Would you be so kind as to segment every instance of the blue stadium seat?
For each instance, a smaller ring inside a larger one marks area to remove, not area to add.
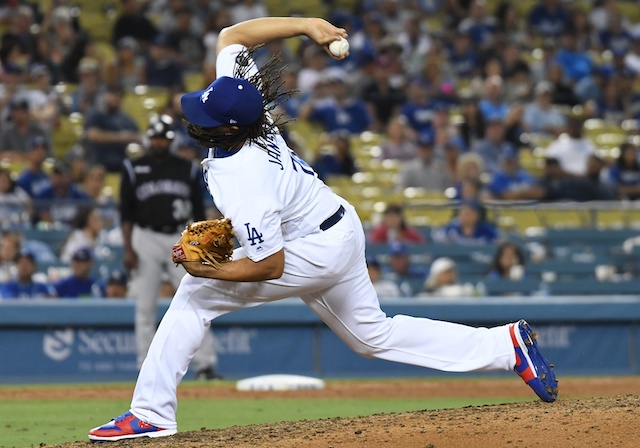
[[[595,262],[585,263],[568,262],[564,260],[552,260],[538,263],[532,263],[527,265],[526,268],[527,275],[539,278],[544,272],[554,272],[558,277],[558,279],[575,278],[595,278],[595,269],[597,265],[602,263]]]
[[[567,282],[553,282],[548,284],[550,295],[631,295],[637,295],[640,290],[640,280],[637,279],[629,281],[617,282],[600,282],[594,279],[592,280],[586,280]]]
[[[620,245],[625,239],[639,235],[638,230],[630,229],[608,229],[604,230],[580,228],[578,229],[547,229],[542,235],[528,238],[529,241],[534,241],[545,242],[552,246],[566,246],[577,245],[600,246],[609,246]]]
[[[483,280],[486,276],[489,270],[490,266],[488,263],[483,263],[472,261],[461,261],[457,263],[456,269],[457,267],[458,277],[459,281],[463,283],[469,282],[476,283]]]
[[[47,230],[31,229],[24,230],[23,235],[25,240],[34,240],[46,243],[56,256],[60,256],[60,251],[70,231],[68,228],[60,228],[56,229]]]
[[[518,295],[531,295],[541,290],[541,282],[536,279],[523,279],[519,281],[515,281],[498,279],[490,279],[483,282],[486,293],[486,295],[491,296]]]

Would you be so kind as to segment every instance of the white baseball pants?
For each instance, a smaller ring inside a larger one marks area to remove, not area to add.
[[[166,429],[176,428],[177,386],[186,372],[191,359],[208,331],[210,321],[228,312],[298,295],[348,346],[361,355],[451,372],[510,370],[515,366],[515,354],[507,326],[491,328],[477,328],[445,322],[399,315],[389,318],[381,311],[378,299],[368,276],[364,255],[365,237],[360,221],[353,207],[344,202],[347,213],[337,224],[325,231],[319,230],[305,237],[285,243],[285,267],[283,276],[277,280],[237,283],[184,276],[170,307],[161,322],[140,372],[132,400],[131,411],[140,419]],[[239,248],[233,258],[241,257],[244,253]]]

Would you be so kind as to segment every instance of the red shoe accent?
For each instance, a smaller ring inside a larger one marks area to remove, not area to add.
[[[537,378],[537,376],[531,365],[526,362],[526,358],[524,355],[524,350],[526,350],[526,347],[521,347],[519,343],[515,334],[516,328],[517,323],[512,325],[511,325],[509,329],[511,338],[514,346],[516,361],[514,369],[519,376],[527,383],[533,379]],[[523,352],[521,357],[519,352]],[[523,367],[523,361],[526,364]]]

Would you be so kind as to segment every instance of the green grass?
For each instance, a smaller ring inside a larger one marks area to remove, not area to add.
[[[197,430],[201,428],[215,429],[232,426],[337,417],[344,417],[419,410],[458,407],[519,401],[511,398],[477,399],[454,398],[450,399],[352,399],[268,399],[180,399],[178,417],[180,431]],[[103,423],[127,410],[129,405],[129,400],[72,400],[50,401],[24,400],[5,400],[0,403],[0,448],[19,448],[74,441],[87,441],[88,429]]]

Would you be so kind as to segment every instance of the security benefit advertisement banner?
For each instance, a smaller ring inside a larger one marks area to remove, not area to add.
[[[420,376],[444,376],[442,372],[362,357],[356,354],[325,326],[315,325],[221,326],[213,328],[218,358],[217,370],[228,380],[267,374],[297,374],[330,377]],[[101,381],[134,381],[137,375],[135,335],[132,327],[73,327],[0,328],[0,384],[36,382]],[[581,325],[537,325],[538,341],[546,356],[555,362],[557,374],[640,374],[640,335],[634,325]],[[185,379],[193,379],[193,372],[188,372]]]
[[[135,336],[132,327],[111,328],[60,327],[62,328],[0,329],[0,383],[71,381],[124,381],[135,380],[137,373]],[[239,327],[224,327],[213,330],[218,358],[217,369],[226,377],[231,378],[259,374],[282,373],[311,373],[313,369],[313,333],[294,329]],[[191,379],[189,372],[185,379]]]

